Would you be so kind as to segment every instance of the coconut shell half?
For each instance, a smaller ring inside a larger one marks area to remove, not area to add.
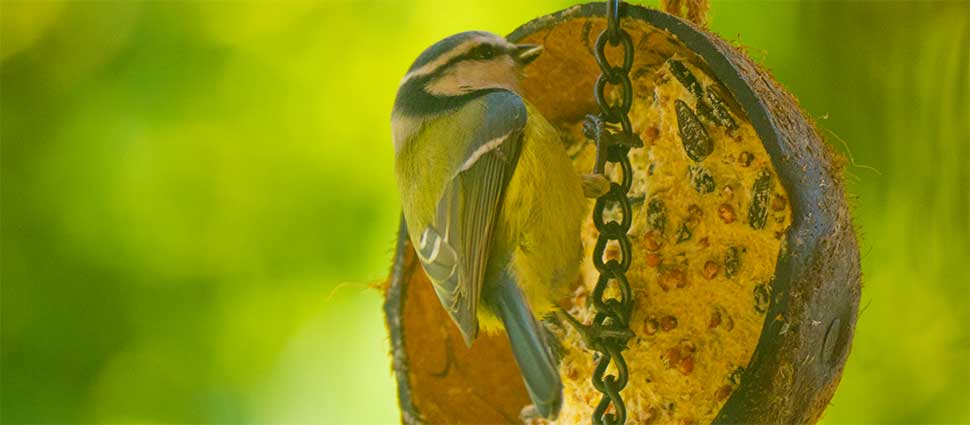
[[[696,397],[679,396],[676,413],[671,406],[648,407],[647,402],[628,402],[630,423],[689,419],[727,423],[800,423],[817,421],[834,393],[847,358],[857,317],[861,283],[857,241],[845,197],[838,157],[829,149],[797,103],[764,69],[719,37],[665,12],[623,4],[621,26],[631,35],[636,46],[634,71],[635,111],[648,111],[654,104],[675,101],[666,98],[660,84],[672,85],[671,62],[683,62],[708,90],[720,93],[726,113],[699,120],[715,138],[757,141],[755,156],[763,155],[763,176],[774,178],[776,198],[781,198],[776,221],[768,220],[776,229],[767,255],[754,247],[748,252],[769,269],[763,284],[745,281],[730,287],[725,262],[704,270],[694,258],[681,259],[709,279],[682,291],[714,291],[721,300],[739,292],[750,299],[753,287],[755,308],[737,312],[738,333],[746,321],[756,320],[748,346],[723,348],[739,356],[743,372],[725,392],[715,380],[700,378],[703,373],[720,374],[709,364],[678,368],[687,381],[695,378]],[[386,293],[385,312],[392,345],[393,362],[403,423],[518,423],[522,409],[530,403],[504,335],[481,335],[469,349],[442,308],[417,260],[402,224]],[[509,41],[545,44],[546,52],[526,70],[522,92],[550,123],[560,128],[578,170],[591,169],[590,150],[576,134],[584,115],[598,112],[592,93],[599,71],[592,53],[596,37],[606,25],[603,2],[572,7],[527,23],[508,36]],[[647,335],[653,316],[644,312],[675,308],[661,302],[681,287],[658,289],[664,264],[645,266],[642,282],[630,282],[638,296],[649,297],[652,304],[638,301],[631,326],[638,337],[626,350],[631,359],[663,341]],[[743,340],[726,333],[715,345],[705,345],[710,336],[689,326],[690,317],[711,314],[704,297],[690,296],[699,302],[675,311],[681,321],[678,337],[697,340],[698,358],[716,358],[724,345]],[[652,173],[662,145],[676,139],[660,130],[636,126],[643,118],[633,127],[656,151],[632,157],[635,173]],[[664,234],[669,249],[704,242],[702,249],[716,249],[698,232],[709,231],[716,246],[718,228],[698,227],[686,236],[672,228]],[[592,354],[575,345],[564,360],[563,372],[591,370]],[[631,381],[623,395],[637,393],[632,387],[654,379],[634,375],[639,370],[678,377],[676,366],[665,371],[658,361],[657,369],[631,367]],[[592,278],[587,271],[573,298],[559,303],[573,311],[586,311],[584,288]],[[635,216],[634,247],[647,235],[651,225],[645,204]],[[748,232],[759,229],[755,214],[739,210],[740,222],[731,225]],[[720,170],[744,166],[723,160],[711,166],[719,188],[723,187]],[[698,177],[697,196],[723,196]],[[707,413],[689,418],[681,415],[705,403]],[[685,159],[691,178],[703,158]],[[552,331],[568,342],[572,331],[561,328]],[[738,129],[717,120],[726,115],[737,121]],[[585,245],[592,246],[596,235],[583,233]],[[588,381],[589,376],[564,376],[564,380]],[[634,268],[646,252],[634,250]],[[714,224],[718,213],[711,210],[706,220]],[[675,207],[671,207],[671,228],[676,224]],[[654,195],[645,188],[644,204]],[[740,187],[751,188],[751,182],[741,179]],[[619,53],[607,51],[615,64]],[[759,174],[739,169],[738,175]],[[691,93],[689,84],[678,93]]]

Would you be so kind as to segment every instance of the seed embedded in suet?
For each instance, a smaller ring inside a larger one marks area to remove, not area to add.
[[[736,218],[734,210],[732,206],[728,204],[721,204],[718,208],[718,215],[725,224],[729,224],[734,222]]]
[[[751,152],[744,151],[739,154],[738,159],[739,164],[743,167],[749,167],[754,159],[754,156]]]
[[[647,211],[647,220],[649,227],[658,231],[662,234],[665,230],[667,218],[666,207],[663,200],[658,198],[654,198],[649,201]]]
[[[691,219],[698,219],[698,220],[703,217],[703,211],[699,206],[695,204],[692,204],[688,206],[688,214]]]
[[[729,247],[725,256],[725,274],[728,278],[735,276],[738,272],[740,268],[740,254],[742,250],[738,247],[731,246],[733,247]]]
[[[703,271],[703,275],[706,279],[710,280],[714,278],[717,274],[720,268],[719,264],[717,262],[709,260],[704,265]]]
[[[676,328],[678,324],[677,318],[671,315],[668,315],[661,318],[660,323],[660,327],[663,331],[668,332]]]
[[[708,325],[709,329],[712,329],[718,327],[721,323],[722,319],[720,311],[716,310],[714,310],[711,314]]]
[[[690,159],[697,162],[702,161],[713,152],[713,143],[707,131],[695,114],[686,103],[678,99],[675,102],[675,108],[679,132],[685,152]]]
[[[657,251],[662,247],[663,243],[663,237],[660,231],[652,228],[645,236],[645,242],[646,246],[649,251]]]
[[[688,224],[684,223],[678,228],[676,236],[676,242],[679,243],[687,241],[691,239],[693,233],[687,225]]]
[[[693,356],[688,356],[681,358],[678,364],[678,369],[682,374],[687,375],[693,371],[694,367],[694,360]]]
[[[787,201],[783,195],[776,194],[773,199],[771,205],[772,210],[777,211],[783,211],[787,205]]]
[[[738,366],[733,369],[730,373],[728,377],[729,381],[735,386],[740,385],[742,376],[745,369],[743,366]]]
[[[682,288],[688,285],[686,276],[684,272],[678,268],[674,267],[669,267],[661,272],[660,282],[662,287],[672,288],[670,287]]]
[[[688,176],[692,186],[698,193],[705,194],[713,192],[715,189],[716,185],[714,177],[710,171],[706,168],[698,165],[692,165],[688,167]]]
[[[766,284],[760,284],[755,287],[754,294],[754,308],[758,313],[763,314],[767,312],[770,305],[770,291]]]
[[[676,367],[679,365],[681,358],[681,353],[677,347],[671,347],[665,351],[661,358],[663,362],[665,367],[670,368]]]
[[[666,61],[671,73],[695,98],[700,98],[703,94],[703,88],[696,78],[681,61],[673,59]]]
[[[749,225],[754,229],[763,229],[766,223],[768,210],[767,210],[773,184],[770,173],[766,170],[761,170],[752,188],[752,200],[749,208],[748,219]]]

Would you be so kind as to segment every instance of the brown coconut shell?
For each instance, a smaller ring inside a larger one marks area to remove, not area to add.
[[[704,60],[714,76],[729,90],[757,132],[790,199],[793,216],[775,270],[771,303],[756,347],[739,385],[713,420],[720,423],[803,423],[818,420],[835,391],[847,357],[857,318],[861,283],[857,240],[846,203],[838,157],[825,144],[813,124],[790,95],[766,71],[726,41],[679,18],[660,11],[624,4],[621,10],[623,27],[632,33],[648,26],[667,35],[667,43],[688,49]],[[398,384],[399,401],[403,423],[517,423],[521,409],[530,403],[505,337],[481,335],[469,349],[439,303],[416,258],[402,222],[390,277],[386,284],[385,314],[392,344],[393,368]],[[508,35],[510,41],[570,44],[572,54],[544,62],[546,69],[531,70],[523,84],[527,97],[551,123],[574,119],[597,111],[592,95],[594,80],[599,73],[592,56],[592,43],[605,22],[605,6],[602,2],[572,7],[529,22]],[[550,31],[576,19],[584,21],[583,30]],[[658,41],[657,60],[669,54]]]

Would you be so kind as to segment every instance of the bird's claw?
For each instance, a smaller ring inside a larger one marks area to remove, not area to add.
[[[615,125],[611,125],[598,115],[588,114],[584,120],[583,129],[584,135],[589,139],[595,140],[599,144],[603,144],[602,147],[615,146],[620,146],[630,148],[636,148],[643,147],[642,139],[635,132],[628,136],[623,133],[622,129],[618,129]]]
[[[542,416],[534,404],[529,404],[522,408],[519,414],[519,419],[524,423],[531,423],[542,418]]]
[[[618,341],[621,345],[625,346],[627,341],[633,337],[634,333],[628,328],[616,329],[608,327],[597,327],[586,325],[581,322],[565,310],[558,311],[576,331],[580,336],[587,348],[594,350],[601,351],[596,347],[601,347],[603,342],[610,340]]]

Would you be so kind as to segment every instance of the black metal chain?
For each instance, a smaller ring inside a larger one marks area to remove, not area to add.
[[[597,198],[593,213],[593,221],[599,234],[593,253],[593,262],[600,275],[592,294],[592,301],[596,313],[589,330],[591,348],[599,353],[592,380],[594,387],[603,394],[593,413],[592,423],[612,425],[624,424],[628,415],[620,393],[628,382],[628,369],[622,353],[633,333],[629,328],[629,318],[635,303],[626,274],[630,266],[632,249],[627,233],[632,225],[632,213],[628,196],[633,180],[632,168],[628,155],[630,147],[642,147],[642,142],[633,131],[628,114],[632,105],[633,93],[629,72],[632,68],[634,49],[631,36],[619,26],[621,0],[607,0],[607,27],[597,38],[594,52],[596,60],[602,72],[595,84],[594,94],[601,111],[600,116],[589,116],[584,129],[587,137],[596,140],[597,146],[595,173],[603,174],[607,163],[618,164],[621,176],[620,183],[611,182],[609,192]],[[620,46],[623,51],[623,62],[621,66],[610,65],[605,52],[607,43],[614,47]],[[615,258],[603,261],[607,246],[612,240],[619,246],[619,261]],[[606,85],[618,86],[619,94],[617,103],[609,103],[606,98]],[[620,214],[619,221],[614,219],[606,221],[603,216],[607,206],[617,207]],[[619,291],[619,298],[603,299],[607,289],[613,284]],[[620,131],[609,129],[605,123],[619,124]],[[611,362],[614,366],[616,374],[605,374]],[[606,413],[612,404],[614,412]]]

